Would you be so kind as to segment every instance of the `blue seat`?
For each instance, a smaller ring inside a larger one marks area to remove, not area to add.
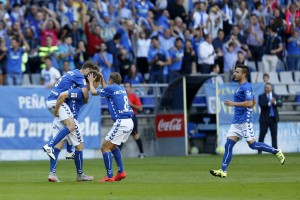
[[[141,100],[142,104],[144,108],[155,108],[155,97],[149,96],[145,97],[142,97]]]
[[[206,97],[204,96],[195,96],[195,99],[194,97],[192,105],[195,107],[205,107],[206,105]]]
[[[196,139],[205,138],[206,136],[206,134],[204,133],[199,133],[197,128],[197,124],[192,122],[188,122],[187,126],[189,127],[187,127],[188,131],[188,138],[193,139],[191,138]]]
[[[296,94],[296,99],[295,99],[297,103],[300,103],[300,92],[299,92],[297,93]]]

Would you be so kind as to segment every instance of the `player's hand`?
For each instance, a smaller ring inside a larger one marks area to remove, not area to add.
[[[231,106],[229,107],[234,106],[233,103],[235,103],[229,100],[227,100],[223,103],[227,106]]]
[[[93,73],[92,73],[90,74],[89,74],[87,78],[88,78],[89,82],[92,83],[95,81],[95,78]]]

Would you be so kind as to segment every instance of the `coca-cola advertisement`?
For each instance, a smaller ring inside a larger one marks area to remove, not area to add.
[[[156,118],[156,135],[158,138],[161,137],[183,137],[185,136],[184,127],[184,114],[170,114],[166,115],[157,115]]]

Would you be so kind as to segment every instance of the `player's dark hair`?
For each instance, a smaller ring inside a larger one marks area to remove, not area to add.
[[[84,69],[82,70],[90,68],[91,70],[95,70],[98,71],[98,67],[97,64],[90,60],[89,60],[85,62],[84,62],[81,69]]]
[[[242,73],[246,74],[246,78],[249,74],[249,67],[245,65],[240,64],[236,66],[236,70],[237,68],[241,68],[242,69]]]
[[[91,74],[93,74],[94,78],[95,76],[95,81],[98,82],[100,82],[100,75],[98,71],[99,70],[91,70],[88,74],[84,76],[86,81],[89,82],[87,77]]]
[[[110,74],[109,79],[111,79],[113,83],[115,83],[119,85],[121,84],[122,80],[122,78],[120,74],[116,72],[114,72]]]
[[[269,74],[265,73],[264,75],[263,73],[263,77],[268,77],[269,79]]]

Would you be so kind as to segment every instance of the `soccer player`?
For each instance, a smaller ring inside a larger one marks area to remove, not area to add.
[[[61,93],[70,89],[79,88],[81,89],[84,97],[84,102],[88,102],[88,94],[86,82],[84,75],[86,75],[92,70],[98,70],[98,66],[91,61],[86,61],[80,70],[76,69],[71,71],[64,75],[55,83],[54,87],[51,91],[51,93],[48,98],[46,104],[49,111],[53,114],[55,107],[56,102],[58,97]],[[65,127],[59,131],[57,135],[47,144],[43,146],[44,150],[50,158],[55,160],[55,157],[53,153],[53,147],[59,142],[67,135],[75,130],[75,124],[72,112],[71,112],[69,107],[65,102],[58,109],[59,121],[63,122]]]
[[[111,117],[113,119],[114,123],[111,129],[106,136],[104,141],[102,144],[101,149],[103,156],[104,163],[107,173],[107,174],[104,178],[99,180],[99,182],[108,182],[119,181],[126,178],[126,173],[123,166],[122,156],[119,148],[118,147],[122,142],[126,142],[133,129],[133,122],[132,120],[133,112],[129,104],[127,94],[124,87],[120,86],[122,79],[119,73],[114,72],[109,75],[108,85],[106,85],[105,81],[102,74],[101,83],[102,88],[99,92],[95,89],[92,83],[94,82],[94,77],[90,75],[88,77],[90,88],[90,92],[95,95],[98,94],[103,97],[107,98],[108,106]],[[112,153],[116,161],[118,168],[118,172],[116,176],[113,176],[112,163]]]
[[[61,93],[58,98],[56,103],[56,107],[54,111],[54,115],[58,116],[58,108],[63,104],[61,103],[66,102],[74,116],[75,126],[75,131],[69,134],[61,141],[56,145],[55,145],[53,149],[55,157],[56,160],[50,159],[50,173],[47,179],[51,182],[60,182],[56,174],[57,160],[60,152],[64,145],[65,141],[75,146],[74,162],[76,167],[77,175],[77,181],[90,181],[95,178],[92,176],[88,176],[83,173],[83,138],[82,131],[80,125],[77,120],[78,115],[80,110],[84,104],[84,99],[82,90],[80,88],[76,88]],[[53,122],[53,136],[55,136],[59,130],[61,130],[65,125],[61,122],[60,122],[58,117],[56,117]],[[95,75],[95,82],[92,83],[96,89],[100,83],[100,74],[96,71],[92,70],[89,74]]]
[[[245,138],[250,148],[255,150],[259,150],[271,153],[276,155],[282,165],[283,165],[285,161],[285,157],[281,149],[276,149],[264,143],[260,142],[256,142],[254,133],[253,132],[253,121],[252,114],[253,108],[256,103],[253,94],[251,86],[249,82],[247,82],[247,78],[249,71],[249,67],[242,65],[238,65],[235,69],[234,75],[234,79],[238,82],[239,86],[234,95],[234,101],[226,100],[225,103],[226,106],[234,106],[234,117],[231,125],[229,130],[227,134],[227,140],[225,146],[225,150],[222,163],[222,168],[218,170],[211,170],[210,173],[215,176],[222,177],[227,177],[227,170],[231,160],[232,156],[232,151],[234,146],[237,142],[243,138]]]
[[[132,87],[131,83],[128,82],[123,84],[126,90],[128,96],[129,104],[131,107],[134,113],[132,120],[133,120],[134,125],[133,130],[131,134],[136,142],[140,152],[138,157],[140,158],[144,158],[144,154],[142,141],[139,136],[138,131],[138,120],[136,116],[137,112],[138,111],[142,111],[143,109],[143,107],[139,97],[135,94],[132,91]],[[120,148],[122,146],[121,144]]]

